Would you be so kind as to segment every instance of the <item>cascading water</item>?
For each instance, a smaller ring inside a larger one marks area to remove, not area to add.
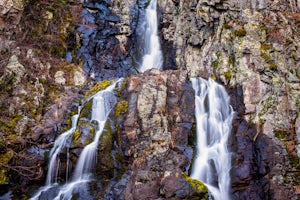
[[[231,132],[231,126],[234,113],[229,103],[230,99],[223,87],[210,79],[207,81],[201,78],[191,78],[192,84],[195,91],[195,106],[196,104],[195,112],[197,124],[197,149],[192,169],[191,178],[202,181],[207,186],[213,199],[218,200],[230,200],[230,181],[231,155],[227,148],[228,139]]]
[[[46,186],[42,187],[30,200],[35,200],[40,199],[43,192],[49,191],[53,193],[50,199],[55,199],[60,200],[64,199],[67,200],[72,199],[73,193],[78,191],[87,190],[86,184],[90,181],[92,177],[91,175],[93,166],[96,162],[97,149],[99,142],[99,140],[105,126],[106,121],[110,112],[117,101],[117,99],[114,93],[114,89],[117,83],[121,82],[124,79],[120,79],[108,87],[104,90],[100,91],[91,97],[86,101],[92,100],[91,121],[97,124],[96,132],[93,141],[89,144],[83,149],[78,159],[76,166],[71,182],[67,183],[55,190],[51,191],[51,189],[58,186],[56,182],[57,173],[56,173],[58,165],[57,158],[61,151],[66,145],[67,141],[73,134],[75,132],[81,108],[79,110],[79,114],[75,115],[72,118],[72,128],[61,135],[56,139],[54,146],[51,151],[50,156],[49,168],[47,176]]]
[[[158,30],[157,9],[156,11],[157,4],[157,0],[151,0],[150,4],[149,5],[146,10],[146,18],[145,39],[144,54],[142,62],[142,64],[140,67],[140,71],[143,72],[149,69],[153,68],[162,69],[163,59],[160,43],[158,35]]]
[[[70,140],[72,136],[76,129],[77,124],[80,111],[81,111],[81,107],[79,105],[78,110],[78,114],[72,116],[72,127],[68,130],[60,135],[56,140],[53,147],[50,152],[50,158],[49,162],[47,175],[46,180],[46,185],[39,190],[30,200],[37,200],[42,193],[50,189],[56,185],[57,185],[57,183],[58,171],[60,166],[59,164],[60,162],[58,157],[62,150],[66,147],[68,140]]]

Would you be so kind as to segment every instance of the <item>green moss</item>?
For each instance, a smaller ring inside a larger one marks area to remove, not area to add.
[[[273,46],[265,43],[261,43],[261,45],[260,50],[265,51],[270,50],[272,47]]]
[[[96,132],[95,128],[91,126],[90,129],[92,137],[90,138],[94,138]],[[86,140],[85,142],[85,146],[91,143],[93,141],[91,140]]]
[[[128,110],[128,101],[123,101],[125,100],[118,102],[115,107],[115,113],[118,118],[121,114],[122,114],[126,113]]]
[[[215,73],[218,68],[219,63],[218,60],[216,60],[212,62],[213,72]]]
[[[80,113],[79,118],[86,118],[90,119],[91,117],[92,102],[91,100],[87,102],[82,109]]]
[[[4,163],[8,163],[10,161],[14,154],[13,151],[9,151],[4,154],[0,155],[0,162]]]
[[[0,167],[0,185],[4,184],[9,180],[7,176],[7,169]]]
[[[227,81],[228,80],[229,81],[231,79],[232,75],[231,71],[226,71],[224,74],[224,75]]]
[[[278,65],[274,63],[273,63],[268,66],[269,70],[274,71],[276,71],[278,69]]]
[[[5,166],[9,164],[8,163],[12,158],[14,154],[13,151],[9,151],[4,154],[0,155],[0,180],[0,185],[3,184],[5,184],[9,179],[7,175],[8,170],[4,167],[1,167],[1,166]]]
[[[288,133],[286,131],[280,130],[274,130],[274,133],[275,137],[284,142],[288,140],[287,139]]]
[[[267,53],[263,52],[259,55],[266,61],[264,62],[268,63],[272,62],[272,59],[271,58]]]
[[[10,122],[9,120],[8,127],[10,128],[14,128],[17,124],[19,121],[20,120],[21,120],[23,116],[21,115],[14,115],[10,117]]]
[[[233,34],[238,37],[242,37],[246,36],[246,30],[243,28],[239,28],[241,29],[234,30]]]
[[[291,166],[296,169],[300,169],[300,160],[297,155],[295,155],[289,154],[288,157],[289,161]]]
[[[218,59],[222,57],[222,52],[220,51],[217,52],[217,57]]]
[[[64,132],[68,130],[72,127],[72,119],[71,119],[73,115],[77,114],[77,112],[73,111],[69,111],[71,112],[68,112],[65,118],[66,119],[66,123],[64,124],[62,128],[62,132]]]
[[[217,80],[217,77],[214,75],[213,76],[212,74],[211,79],[215,81]]]
[[[88,91],[87,91],[85,95],[85,99],[87,99],[91,96],[97,93],[98,91],[103,90],[108,87],[111,83],[109,80],[104,80],[100,82],[99,82],[93,87]]]
[[[129,77],[127,77],[123,80],[122,85],[122,89],[126,89],[128,83]]]
[[[114,133],[111,127],[109,122],[107,122],[104,129],[102,134],[101,135],[99,147],[100,150],[108,151],[110,154],[110,151],[113,146],[113,141]]]
[[[81,135],[81,134],[78,129],[77,127],[73,135],[73,142],[77,142],[79,139]]]
[[[117,97],[121,97],[123,93],[123,92],[127,87],[128,82],[129,78],[130,77],[126,77],[123,81],[121,87],[120,89],[120,87],[116,88],[116,94],[119,96]]]
[[[200,181],[195,179],[193,179],[184,173],[182,171],[182,177],[186,179],[189,183],[193,189],[198,190],[196,191],[201,191],[207,193],[208,191],[207,187]]]
[[[198,11],[201,13],[205,13],[205,10],[203,8],[199,8]]]
[[[234,66],[236,62],[235,55],[233,54],[229,56],[229,65],[230,65]]]

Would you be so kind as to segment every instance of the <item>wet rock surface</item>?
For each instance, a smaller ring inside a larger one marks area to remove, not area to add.
[[[77,29],[76,38],[78,45],[77,58],[84,61],[83,68],[90,76],[99,80],[116,78],[117,77],[125,77],[136,73],[136,69],[134,67],[133,58],[131,54],[132,49],[135,45],[133,41],[135,32],[137,27],[137,23],[139,11],[135,1],[104,1],[96,3],[88,2],[82,4],[84,9],[82,13],[83,22]]]

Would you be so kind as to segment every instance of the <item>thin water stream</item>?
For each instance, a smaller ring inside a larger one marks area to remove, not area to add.
[[[144,40],[145,40],[144,53],[142,64],[140,67],[140,71],[143,72],[151,68],[162,69],[163,62],[163,58],[161,49],[160,44],[160,40],[158,34],[158,29],[157,8],[157,0],[151,0],[150,4],[149,5],[146,9],[145,35]]]
[[[120,79],[105,89],[96,93],[96,94],[90,97],[87,101],[92,100],[92,104],[91,117],[90,121],[97,125],[95,135],[93,140],[91,143],[84,147],[78,159],[75,170],[72,177],[71,181],[61,186],[57,183],[57,179],[58,175],[57,173],[59,166],[59,161],[58,157],[61,152],[66,146],[66,145],[71,138],[77,127],[78,117],[81,111],[81,107],[78,108],[78,114],[72,116],[72,128],[62,134],[57,138],[51,151],[50,156],[49,167],[47,176],[46,185],[39,190],[30,200],[37,200],[41,198],[42,193],[49,192],[53,193],[51,198],[61,200],[63,199],[66,200],[72,199],[73,193],[78,191],[85,190],[84,192],[87,192],[88,188],[86,184],[92,180],[93,167],[96,163],[97,149],[101,135],[105,126],[109,114],[114,107],[117,101],[117,97],[115,96],[114,91],[116,84],[120,83],[124,79]]]

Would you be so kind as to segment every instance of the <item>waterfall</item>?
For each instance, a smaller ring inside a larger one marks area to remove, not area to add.
[[[231,126],[234,113],[229,103],[230,99],[224,88],[220,85],[210,79],[207,81],[201,78],[191,78],[192,84],[195,94],[195,111],[197,126],[197,146],[196,153],[192,169],[191,178],[202,181],[207,186],[213,199],[218,200],[230,200],[230,179],[231,159],[231,155],[228,151],[227,146],[229,136],[231,132]]]
[[[75,114],[77,115],[72,116],[72,125],[71,129],[68,130],[59,136],[56,140],[54,144],[54,146],[50,152],[50,159],[49,163],[47,176],[46,181],[46,185],[48,186],[57,181],[58,174],[57,172],[59,168],[58,156],[63,148],[65,147],[68,140],[68,138],[69,140],[74,132],[75,132],[78,120],[79,114]],[[79,110],[78,113],[80,113],[81,108],[77,109]]]
[[[157,0],[151,0],[151,1],[147,8],[146,9],[146,21],[145,26],[146,24],[144,39],[145,37],[144,55],[142,59],[142,64],[140,67],[140,71],[143,72],[149,69],[153,68],[162,69],[163,59],[160,43],[158,35],[158,28],[157,11],[156,6],[157,8]]]
[[[53,148],[50,153],[50,158],[49,165],[46,182],[46,185],[39,190],[31,199],[32,200],[44,199],[41,197],[42,193],[47,192],[51,193],[51,199],[55,199],[59,200],[63,199],[67,200],[72,199],[73,192],[84,190],[83,193],[87,191],[86,185],[92,178],[92,169],[96,162],[97,150],[98,145],[100,137],[104,129],[108,116],[110,112],[113,108],[117,101],[117,98],[114,93],[114,89],[117,83],[121,82],[124,79],[120,79],[108,87],[104,90],[98,92],[87,100],[88,101],[92,100],[92,106],[91,117],[90,121],[96,124],[96,132],[92,142],[86,146],[85,146],[80,155],[76,164],[75,170],[71,181],[60,187],[56,181],[57,177],[57,173],[59,165],[58,157],[62,149],[66,146],[68,139],[72,136],[76,129],[79,115],[81,110],[80,106],[78,110],[78,114],[72,117],[72,128],[60,135],[56,140]],[[58,187],[57,189],[54,188]]]

